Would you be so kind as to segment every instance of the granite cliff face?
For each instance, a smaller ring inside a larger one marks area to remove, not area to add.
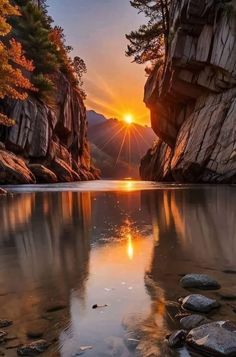
[[[99,177],[96,169],[91,166],[87,138],[87,127],[86,110],[81,97],[78,91],[72,88],[67,79],[59,73],[56,81],[57,95],[56,102],[51,108],[40,101],[32,97],[25,101],[4,101],[1,105],[2,111],[15,120],[16,124],[10,128],[0,127],[0,183],[5,184],[14,184],[42,182],[54,183],[59,182],[68,182],[86,180],[91,180]]]
[[[162,181],[228,183],[236,183],[236,1],[192,0],[173,0],[171,4],[170,15],[171,22],[170,47],[166,66],[164,70],[156,68],[148,80],[145,89],[145,101],[151,112],[151,121],[153,129],[158,136],[157,141],[142,160],[140,172],[142,179]]]

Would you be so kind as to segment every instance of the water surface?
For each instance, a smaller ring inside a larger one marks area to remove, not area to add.
[[[217,278],[225,287],[235,285],[235,275],[223,271],[236,271],[236,237],[235,186],[203,186],[159,185],[152,183],[125,181],[103,181],[78,184],[19,186],[11,187],[13,195],[0,198],[1,235],[0,240],[0,288],[1,318],[12,319],[14,323],[8,332],[18,338],[0,346],[8,356],[16,356],[16,349],[7,347],[30,341],[27,334],[38,329],[43,331],[44,337],[53,343],[43,356],[79,356],[82,352],[80,346],[92,346],[91,350],[84,351],[84,356],[102,357],[111,356],[172,356],[163,342],[165,335],[178,326],[174,317],[178,310],[175,303],[178,297],[186,295],[186,291],[180,288],[178,282],[182,274],[192,272],[205,272]],[[224,318],[233,315],[229,306],[224,306],[215,318]],[[180,350],[175,355],[189,356],[188,351]],[[94,304],[102,305],[107,304],[105,308],[91,309]],[[209,292],[209,296],[217,297],[217,292]]]

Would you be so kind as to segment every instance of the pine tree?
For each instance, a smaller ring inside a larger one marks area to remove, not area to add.
[[[168,52],[169,24],[169,4],[170,0],[132,0],[130,2],[132,7],[136,8],[140,12],[144,13],[148,20],[147,24],[143,25],[137,30],[132,32],[126,36],[130,43],[127,48],[126,55],[130,57],[134,57],[134,61],[137,63],[142,64],[149,61],[155,63],[159,62],[161,66],[164,62]]]
[[[23,53],[21,44],[19,43],[12,37],[9,41],[7,36],[11,31],[11,26],[8,21],[8,16],[19,16],[20,14],[17,8],[10,3],[9,0],[1,0],[0,5],[0,34],[2,38],[0,41],[0,99],[7,97],[23,100],[27,98],[28,94],[28,90],[32,90],[34,89],[30,81],[23,74],[21,69],[31,72],[34,69],[32,61],[27,60]],[[0,114],[0,124],[10,126],[14,124],[14,121],[1,113]]]
[[[32,78],[32,82],[38,90],[38,96],[49,104],[53,104],[55,98],[54,75],[59,72],[63,73],[73,86],[77,87],[82,83],[81,78],[78,77],[74,63],[70,56],[70,52],[72,51],[72,47],[66,45],[66,39],[62,28],[57,26],[53,27],[51,18],[48,14],[46,0],[33,1],[31,0],[15,0],[15,2],[20,8],[22,15],[20,18],[15,18],[12,23],[14,30],[14,35],[21,43],[28,57],[32,59],[35,66],[35,70]]]

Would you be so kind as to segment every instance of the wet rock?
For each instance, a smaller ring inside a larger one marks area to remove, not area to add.
[[[229,321],[219,321],[217,322],[213,322],[196,328],[190,331],[186,339],[187,344],[198,351],[198,352],[206,354],[210,356],[236,356],[236,324]]]
[[[190,330],[197,327],[210,322],[210,320],[201,315],[196,314],[192,314],[194,315],[191,315],[184,317],[180,320],[181,327],[186,330]]]
[[[3,328],[11,326],[13,323],[11,320],[4,319],[0,319],[0,328]]]
[[[49,346],[46,340],[39,340],[23,346],[22,346],[17,349],[17,354],[20,356],[32,356],[45,352]]]
[[[7,191],[1,188],[0,189],[0,195],[6,195],[7,193]]]
[[[174,348],[179,348],[183,346],[187,335],[187,332],[184,330],[179,330],[174,332],[166,338],[168,338],[168,343],[169,347]]]
[[[185,309],[192,311],[194,311],[203,313],[207,313],[216,308],[220,307],[220,305],[216,300],[208,298],[202,295],[198,294],[192,294],[188,296],[179,301],[181,302],[182,300],[182,308]]]
[[[198,289],[211,290],[218,289],[220,288],[220,284],[214,279],[204,274],[187,274],[180,280],[181,286],[184,288],[194,288]]]
[[[39,183],[57,183],[58,181],[57,177],[54,172],[53,172],[44,166],[39,164],[29,164],[28,166],[29,168],[33,173],[36,178],[38,184]]]

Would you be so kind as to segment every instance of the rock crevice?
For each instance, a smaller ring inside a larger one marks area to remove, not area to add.
[[[170,47],[165,70],[161,68],[156,68],[148,79],[145,89],[145,102],[150,109],[152,126],[158,138],[153,147],[148,152],[141,162],[140,174],[143,179],[162,181],[230,183],[236,182],[236,110],[236,8],[235,1],[225,1],[221,2],[208,0],[175,0],[171,2],[170,15]]]
[[[0,184],[16,184],[42,182],[54,183],[59,182],[68,182],[84,180],[89,180],[98,178],[98,171],[91,164],[87,138],[87,127],[86,110],[82,99],[78,90],[74,89],[69,82],[61,73],[56,80],[56,99],[52,106],[46,105],[44,102],[32,97],[25,101],[5,100],[0,104],[1,110],[11,118],[15,120],[15,125],[10,128],[0,127],[0,141],[2,141],[0,155]]]

